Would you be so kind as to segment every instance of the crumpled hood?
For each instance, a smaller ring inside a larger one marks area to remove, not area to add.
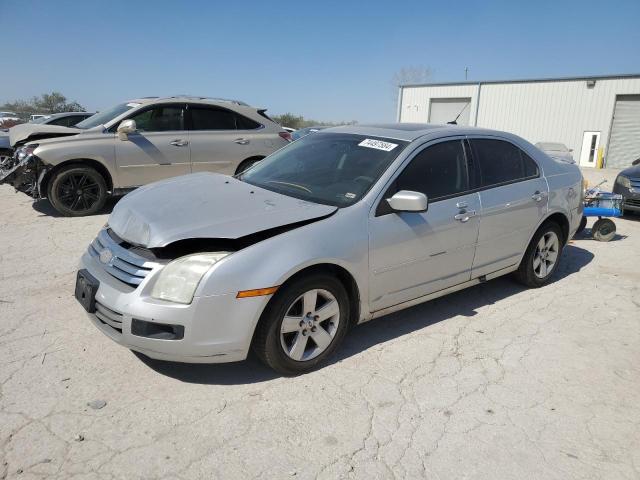
[[[169,179],[142,187],[125,196],[115,207],[108,221],[109,227],[121,238],[131,243],[149,248],[163,247],[180,240],[196,238],[219,239],[235,239],[270,229],[327,216],[336,211],[337,207],[308,202],[266,190],[224,175],[204,172]]]
[[[13,148],[17,144],[15,143],[21,142],[31,137],[38,137],[42,135],[48,138],[59,136],[63,136],[74,135],[82,132],[82,129],[53,125],[48,125],[25,123],[9,128],[10,143]]]

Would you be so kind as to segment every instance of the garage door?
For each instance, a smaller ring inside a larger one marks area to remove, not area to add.
[[[433,98],[431,100],[429,114],[429,123],[441,124],[445,124],[454,120],[458,117],[457,124],[460,125],[469,125],[471,98]]]
[[[617,96],[608,151],[606,158],[606,166],[622,168],[630,166],[633,160],[640,158],[640,95],[624,95]]]

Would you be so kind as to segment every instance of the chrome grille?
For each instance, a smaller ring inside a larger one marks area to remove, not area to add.
[[[88,252],[102,267],[106,272],[124,283],[133,287],[137,287],[158,263],[149,260],[132,252],[121,245],[112,238],[106,229],[102,229],[98,235],[88,248]],[[106,252],[110,251],[110,255]]]

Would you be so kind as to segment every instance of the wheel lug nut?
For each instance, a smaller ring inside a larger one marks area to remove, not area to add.
[[[317,328],[315,326],[311,328],[311,332],[316,332]]]
[[[302,331],[302,335],[305,336],[307,335],[307,330],[305,329],[303,330]]]

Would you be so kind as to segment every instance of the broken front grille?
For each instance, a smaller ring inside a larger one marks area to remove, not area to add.
[[[109,274],[126,284],[135,288],[141,283],[144,279],[159,263],[150,261],[126,248],[130,246],[125,242],[117,242],[109,233],[106,229],[102,229],[98,235],[88,248],[88,252],[102,267]]]

